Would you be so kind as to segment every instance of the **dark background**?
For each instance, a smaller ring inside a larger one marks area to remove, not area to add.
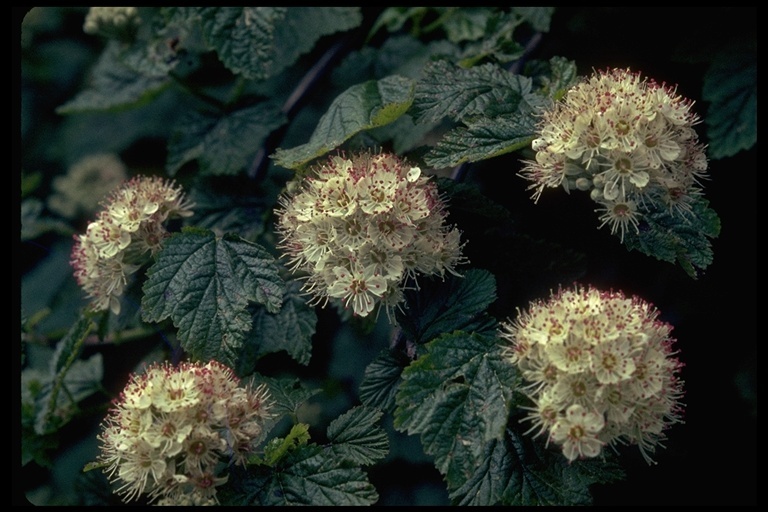
[[[599,230],[593,203],[584,195],[549,189],[535,205],[530,199],[523,180],[515,175],[521,164],[515,154],[468,166],[465,180],[477,183],[487,196],[507,208],[516,220],[516,230],[559,243],[560,249],[580,255],[578,281],[600,287],[618,289],[651,302],[661,311],[661,319],[673,325],[685,384],[685,423],[671,427],[665,449],[656,452],[656,466],[648,466],[636,449],[622,451],[626,480],[592,489],[596,505],[690,505],[702,506],[757,505],[756,290],[757,279],[756,258],[756,147],[727,158],[710,161],[709,178],[704,184],[705,195],[722,223],[720,236],[712,241],[714,262],[695,280],[678,267],[638,252],[630,252],[605,228]],[[756,39],[757,11],[750,7],[681,8],[677,7],[616,8],[558,7],[551,27],[529,57],[538,60],[560,55],[576,62],[582,75],[607,67],[629,67],[659,81],[678,85],[678,93],[695,101],[694,110],[704,119],[709,104],[701,99],[703,79],[713,52],[735,37]],[[400,456],[372,469],[369,476],[381,495],[380,505],[442,505],[448,503],[439,474],[424,457],[406,455],[414,439],[395,438]],[[500,298],[523,307],[528,299],[540,298],[559,285],[563,274],[554,271],[550,274],[499,271],[510,279],[498,282]],[[321,312],[311,366],[305,370],[310,377],[324,375],[333,363],[333,335],[340,326],[333,313]],[[473,264],[495,270],[515,262],[500,260],[510,248],[494,246],[492,241],[470,256]],[[19,273],[30,269],[42,256],[39,247],[47,241],[39,239],[34,246],[25,243],[13,257]],[[31,486],[44,480],[46,473],[38,468],[25,468],[22,476]],[[72,91],[51,91],[50,105],[59,105],[72,96]],[[704,122],[696,128],[702,142],[707,143]]]

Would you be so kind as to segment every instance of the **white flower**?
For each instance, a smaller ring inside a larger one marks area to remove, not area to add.
[[[681,367],[672,348],[671,326],[657,320],[658,312],[647,303],[636,297],[628,298],[619,292],[602,292],[594,288],[577,286],[572,289],[561,289],[547,301],[533,301],[528,310],[519,312],[515,322],[502,322],[499,336],[510,344],[504,349],[507,360],[518,367],[525,382],[523,388],[534,404],[525,420],[533,423],[529,433],[538,430],[537,435],[549,430],[549,440],[559,445],[568,459],[598,456],[603,445],[632,443],[638,445],[644,457],[651,463],[650,455],[665,437],[664,431],[672,424],[681,421],[683,387],[677,375]]]
[[[597,436],[604,426],[604,420],[601,414],[589,411],[580,405],[576,404],[568,407],[564,416],[559,417],[551,429],[551,440],[562,445],[564,454],[570,462],[579,458],[596,457],[601,451],[603,444]]]

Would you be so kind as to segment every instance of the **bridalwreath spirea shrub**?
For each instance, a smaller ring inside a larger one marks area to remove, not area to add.
[[[593,64],[542,53],[557,9],[544,7],[173,7],[32,8],[22,33],[23,101],[22,239],[25,254],[37,248],[22,277],[21,438],[24,472],[73,483],[73,489],[23,487],[27,499],[41,505],[346,506],[399,504],[409,498],[461,506],[590,505],[634,463],[649,475],[689,461],[692,450],[676,449],[694,420],[691,383],[707,372],[687,354],[692,304],[678,305],[703,288],[721,223],[704,192],[712,163],[756,144],[750,62],[713,60],[701,93],[710,109],[699,108],[695,81],[676,86],[624,65],[581,74]],[[582,217],[575,198],[553,193],[552,187],[579,194],[590,206]],[[433,466],[441,488],[421,482],[424,463]],[[642,253],[625,275],[624,250]]]

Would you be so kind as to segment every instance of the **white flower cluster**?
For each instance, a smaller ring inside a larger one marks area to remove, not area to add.
[[[83,29],[85,33],[119,39],[132,34],[141,21],[137,7],[90,7],[84,22]]]
[[[125,183],[111,195],[97,219],[89,224],[85,234],[76,235],[71,257],[75,278],[91,300],[91,308],[96,311],[109,309],[117,315],[120,311],[120,298],[127,283],[127,278],[147,262],[150,254],[157,253],[168,233],[164,224],[170,218],[192,216],[192,210],[180,187],[159,177],[136,176]]]
[[[309,174],[290,184],[287,192],[280,199],[277,228],[282,237],[281,247],[289,259],[292,270],[307,272],[304,290],[313,295],[316,302],[339,299],[358,316],[368,316],[379,302],[386,307],[388,312],[403,301],[403,284],[406,278],[416,278],[417,274],[443,276],[445,272],[456,273],[455,267],[463,262],[459,230],[445,225],[446,212],[435,183],[422,173],[420,168],[411,166],[395,155],[385,153],[373,154],[363,152],[347,157],[339,155],[331,157],[326,164],[311,169]]]
[[[529,189],[534,191],[533,197],[537,202],[545,188],[562,186],[567,192],[574,190],[589,191],[592,199],[601,206],[595,211],[600,213],[601,227],[608,224],[612,233],[620,232],[622,241],[626,230],[631,226],[637,231],[639,219],[649,209],[667,208],[672,213],[684,215],[691,212],[691,198],[701,194],[699,179],[704,178],[708,165],[704,146],[700,144],[693,128],[700,120],[691,110],[692,102],[676,94],[675,89],[643,79],[637,74],[624,69],[610,69],[594,74],[568,91],[563,100],[544,112],[538,124],[538,136],[531,145],[536,152],[535,161],[527,161],[519,175],[531,182]]]
[[[575,288],[554,293],[548,302],[535,302],[512,323],[501,323],[500,337],[510,344],[505,349],[508,359],[519,368],[526,383],[525,391],[535,403],[526,419],[534,424],[528,432],[536,431],[536,436],[546,434],[549,442],[558,444],[569,460],[598,456],[606,445],[635,444],[649,463],[657,445],[665,439],[665,428],[681,420],[683,384],[678,375],[682,365],[674,356],[671,326],[658,320],[658,311],[638,297],[628,298],[619,292],[605,292],[590,288]]]
[[[228,481],[221,468],[231,461],[243,466],[263,431],[264,422],[271,417],[269,392],[263,384],[255,389],[241,386],[239,380],[228,367],[213,361],[208,363],[181,363],[177,368],[166,364],[154,364],[141,374],[132,374],[128,383],[102,424],[102,431],[98,437],[101,451],[98,461],[112,482],[119,481],[121,485],[116,491],[126,503],[145,495],[158,505],[216,505],[216,487]]]

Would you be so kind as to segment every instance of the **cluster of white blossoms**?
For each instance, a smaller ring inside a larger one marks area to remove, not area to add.
[[[132,34],[141,21],[137,7],[90,7],[84,22],[83,29],[85,33],[96,35],[101,35],[108,37],[120,38]]]
[[[461,253],[462,245],[458,229],[446,225],[445,204],[439,195],[435,182],[422,174],[421,169],[410,165],[393,154],[360,152],[348,158],[342,155],[331,156],[326,164],[315,167],[306,175],[291,183],[279,201],[277,228],[282,237],[281,247],[290,261],[291,270],[305,272],[307,279],[303,289],[312,295],[316,304],[331,298],[340,299],[346,308],[351,308],[355,315],[366,316],[380,303],[389,312],[403,301],[403,286],[407,278],[416,278],[417,274],[445,276],[445,271],[456,274],[455,266],[465,261]]]
[[[226,482],[228,477],[223,471],[228,464],[244,465],[261,437],[265,423],[271,416],[269,391],[263,384],[255,388],[244,386],[228,367],[214,361],[207,363],[182,363],[175,368],[166,363],[152,365],[143,374],[132,374],[128,383],[104,420],[99,436],[100,454],[97,461],[112,482],[120,482],[116,491],[126,503],[145,495],[152,502],[159,505],[216,505],[216,487]]]
[[[99,201],[122,183],[127,177],[127,170],[125,165],[117,155],[110,153],[104,153],[85,156],[73,164],[69,169],[66,175],[54,178],[52,185],[54,192],[48,199],[48,207],[53,211],[67,218],[73,219],[80,215],[91,215],[99,209]]]
[[[562,100],[543,113],[537,128],[538,137],[531,143],[536,155],[535,161],[526,161],[519,175],[533,183],[527,188],[534,191],[532,198],[537,201],[545,188],[562,186],[567,192],[572,190],[589,191],[591,199],[599,204],[600,226],[609,225],[612,233],[620,232],[622,241],[626,230],[631,227],[639,233],[639,219],[645,211],[664,209],[678,215],[690,214],[692,198],[701,194],[700,179],[705,178],[708,165],[705,150],[693,128],[700,120],[691,110],[693,103],[677,94],[676,89],[641,78],[639,74],[623,69],[610,69],[595,74],[570,89]]]
[[[191,206],[180,187],[159,177],[136,176],[125,183],[110,196],[99,213],[97,219],[89,224],[84,234],[76,235],[70,262],[74,269],[74,276],[91,301],[90,308],[95,311],[110,309],[115,315],[120,313],[120,299],[127,284],[128,277],[134,273],[160,249],[168,233],[164,223],[171,218],[192,216]]]
[[[658,320],[658,310],[638,297],[627,298],[620,292],[607,292],[577,286],[572,289],[561,289],[546,302],[536,301],[514,321],[501,323],[500,336],[506,342],[505,353],[509,360],[519,368],[526,383],[525,391],[534,403],[526,419],[534,424],[527,433],[547,434],[547,441],[558,444],[568,460],[598,456],[604,447],[619,444],[636,444],[647,462],[652,463],[651,456],[665,438],[665,431],[670,425],[681,421],[683,384],[678,375],[682,365],[675,357],[670,325]]]

